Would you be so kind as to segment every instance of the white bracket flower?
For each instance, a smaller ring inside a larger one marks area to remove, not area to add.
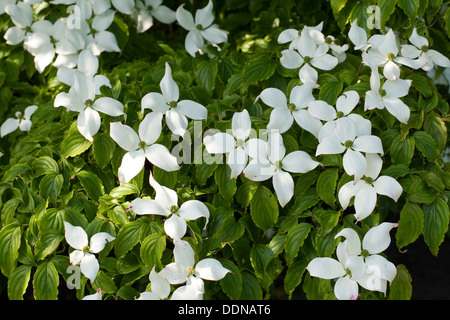
[[[0,138],[14,131],[18,128],[22,131],[30,131],[32,124],[31,117],[36,110],[37,110],[38,106],[32,105],[25,108],[24,113],[18,112],[15,113],[16,118],[8,118],[2,125],[0,129]]]
[[[136,9],[134,13],[133,12],[133,17],[136,23],[137,32],[141,33],[146,31],[152,27],[154,23],[154,18],[161,22],[166,24],[170,24],[176,21],[176,16],[175,12],[166,6],[162,4],[163,0],[140,0],[136,2]]]

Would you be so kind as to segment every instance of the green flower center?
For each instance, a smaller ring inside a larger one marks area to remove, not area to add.
[[[353,141],[349,140],[348,140],[344,142],[344,146],[347,148],[349,148],[353,147]]]
[[[20,112],[16,112],[15,117],[16,115],[16,118],[20,120],[23,119],[23,114]]]
[[[426,52],[429,50],[429,47],[425,45],[421,47],[421,51]]]
[[[311,57],[307,56],[306,56],[304,57],[303,58],[305,63],[309,64],[311,61]]]
[[[369,177],[365,177],[364,180],[367,184],[372,185],[373,183],[373,178]]]
[[[350,277],[352,276],[351,272],[352,271],[348,268],[345,269],[346,274]]]
[[[276,169],[277,170],[281,169],[282,167],[282,162],[280,161],[276,161],[274,164],[274,166]]]
[[[176,108],[177,106],[177,102],[175,101],[171,101],[170,103],[169,101],[169,106],[172,108]]]
[[[147,8],[148,11],[152,11],[153,9],[153,8],[150,4]]]
[[[93,105],[93,101],[91,99],[87,99],[85,102],[86,107],[91,107]]]
[[[296,109],[296,105],[293,103],[289,103],[288,105],[288,109],[291,111],[295,111]]]
[[[386,94],[386,90],[382,89],[380,89],[379,92],[380,96],[382,97],[386,96],[387,92]]]
[[[325,39],[325,43],[327,44],[331,44],[333,42],[332,38],[328,37],[326,38]]]
[[[371,254],[367,251],[369,250],[363,249],[361,253],[361,256],[364,258],[366,258]]]
[[[200,24],[199,23],[196,27],[197,30],[203,30],[203,26]]]
[[[237,147],[243,147],[245,143],[244,140],[240,139],[239,138],[236,142]]]
[[[90,246],[84,246],[82,250],[82,251],[84,254],[88,253],[90,248],[88,247]]]
[[[178,212],[179,208],[178,206],[174,205],[172,205],[169,210],[170,210],[171,214],[174,214]]]
[[[195,271],[195,268],[194,267],[190,267],[189,269],[188,267],[188,271],[189,275],[194,275]]]
[[[338,118],[340,118],[344,117],[344,113],[342,111],[338,111],[336,114],[337,119]]]
[[[395,57],[396,56],[392,53],[390,53],[387,55],[387,59],[391,61],[393,61]]]
[[[147,145],[145,141],[140,141],[138,145],[139,150],[140,149],[144,149]]]

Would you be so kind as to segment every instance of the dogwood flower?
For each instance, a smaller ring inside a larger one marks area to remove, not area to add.
[[[349,38],[354,45],[354,49],[357,50],[366,51],[371,45],[368,41],[367,32],[362,28],[357,25],[357,19],[356,17],[351,25],[348,35]]]
[[[22,131],[29,131],[32,125],[31,117],[36,110],[37,110],[38,106],[32,105],[25,108],[24,113],[18,112],[15,113],[16,118],[9,118],[4,122],[0,128],[0,138],[14,131],[18,128]]]
[[[321,104],[327,104],[322,101],[316,101],[312,93],[313,86],[311,83],[307,83],[300,86],[295,86],[291,91],[288,102],[285,94],[280,90],[276,88],[265,88],[258,97],[267,105],[275,109],[271,112],[269,123],[266,128],[270,130],[278,129],[280,133],[284,133],[291,127],[294,120],[296,121],[299,126],[317,137],[323,123],[309,111],[315,108],[319,108]]]
[[[94,294],[92,294],[84,296],[82,300],[102,300],[102,292],[100,287]]]
[[[176,16],[175,12],[166,6],[162,4],[163,0],[144,0],[136,2],[136,10],[133,16],[136,22],[137,32],[141,33],[146,31],[152,27],[154,23],[154,18],[159,21],[163,23],[168,24],[172,23],[176,20]]]
[[[362,179],[355,183],[352,181],[348,182],[341,187],[338,194],[338,199],[344,211],[348,206],[352,197],[355,197],[354,203],[355,211],[355,216],[358,221],[362,220],[371,214],[375,207],[377,200],[377,195],[385,195],[396,201],[398,200],[403,191],[402,186],[393,178],[389,176],[379,176],[383,162],[378,154],[366,154],[367,169]]]
[[[114,19],[115,11],[111,10],[107,10],[102,13],[95,16],[92,21],[91,26],[91,30],[87,36],[85,35],[86,47],[90,48],[93,54],[97,56],[104,52],[122,52],[117,42],[115,34],[107,30],[112,23]]]
[[[237,177],[243,170],[247,164],[248,160],[248,156],[246,150],[246,144],[251,132],[251,120],[248,112],[245,108],[242,112],[234,112],[232,119],[232,128],[230,133],[217,133],[211,136],[206,136],[204,139],[204,144],[208,152],[212,154],[216,154],[227,153],[227,163],[231,169],[230,179]]]
[[[7,4],[4,8],[5,12],[10,16],[14,24],[14,26],[7,29],[4,35],[5,40],[8,45],[16,45],[24,41],[27,33],[31,28],[33,21],[33,10],[31,5],[23,2],[16,3],[18,4],[13,3]]]
[[[407,95],[412,82],[412,80],[405,80],[401,79],[393,80],[386,80],[381,88],[381,87],[378,71],[374,68],[371,75],[370,84],[371,90],[366,92],[364,111],[371,110],[376,108],[380,109],[384,108],[401,122],[406,124],[408,122],[410,115],[410,109],[400,98]]]
[[[254,141],[259,140],[260,144],[259,150],[255,150],[255,148],[249,147],[250,152],[249,155],[253,158],[246,167],[243,172],[245,177],[253,181],[264,181],[272,178],[273,186],[279,203],[283,208],[290,200],[294,193],[294,182],[289,172],[294,173],[305,173],[312,170],[320,164],[312,159],[309,154],[303,151],[294,151],[286,155],[286,151],[281,134],[278,132],[273,132],[269,134],[269,138],[267,142],[257,139],[251,139]]]
[[[409,40],[412,45],[401,45],[401,51],[403,58],[399,61],[403,64],[415,69],[421,68],[427,72],[433,69],[435,65],[447,68],[450,67],[450,60],[445,56],[439,52],[435,50],[429,48],[429,43],[426,37],[420,36],[417,32],[416,26],[413,30]]]
[[[101,119],[98,111],[114,117],[124,115],[122,103],[110,97],[101,97],[97,99],[95,97],[98,91],[95,79],[92,75],[79,72],[74,74],[74,84],[68,93],[62,92],[55,97],[54,103],[54,107],[64,106],[71,111],[79,112],[77,120],[77,126],[80,133],[88,140],[93,142],[93,136],[99,131],[101,124]]]
[[[94,254],[98,253],[104,249],[106,244],[114,240],[116,238],[105,232],[101,232],[94,234],[88,242],[88,235],[82,227],[76,226],[64,221],[65,233],[65,239],[70,246],[75,249],[75,250],[70,253],[70,263],[74,265],[80,265],[80,269],[83,275],[85,275],[92,283],[95,279],[99,270],[99,264]]]
[[[170,284],[178,284],[187,283],[187,286],[184,290],[204,293],[204,284],[203,280],[218,281],[225,277],[231,271],[223,267],[219,261],[213,258],[204,258],[196,263],[194,251],[189,242],[182,240],[174,240],[174,247],[173,251],[174,255],[174,262],[167,265],[161,270],[160,274],[167,279]],[[199,298],[198,293],[196,298]]]
[[[367,169],[367,164],[366,159],[361,153],[376,153],[383,154],[383,149],[380,137],[372,135],[367,135],[357,136],[355,123],[350,118],[341,118],[342,123],[343,124],[335,128],[335,135],[329,135],[323,138],[317,147],[316,152],[316,156],[324,154],[339,154],[344,153],[343,158],[343,167],[346,173],[351,176],[354,176],[354,180],[357,181],[363,176]]]
[[[227,42],[228,37],[226,31],[219,29],[217,25],[213,24],[214,19],[213,12],[213,2],[210,0],[205,8],[203,8],[196,11],[195,16],[195,20],[193,15],[185,9],[183,4],[176,10],[176,18],[178,23],[185,29],[189,31],[185,40],[185,47],[188,53],[193,57],[195,57],[196,52],[200,51],[201,54],[205,44],[205,40],[213,44],[217,44]]]
[[[308,27],[305,26],[302,30],[301,35],[295,45],[295,49],[286,49],[281,52],[282,56],[280,59],[280,63],[286,68],[291,69],[295,69],[300,68],[299,73],[299,77],[303,83],[310,83],[317,84],[318,76],[318,72],[313,67],[323,70],[332,70],[338,63],[338,59],[328,53],[328,45],[324,44],[318,46],[310,35]]]
[[[156,142],[160,136],[162,128],[162,114],[158,112],[153,112],[146,115],[139,125],[138,134],[130,127],[119,122],[113,122],[110,126],[110,136],[120,147],[128,152],[123,156],[121,164],[118,170],[118,176],[121,184],[129,182],[133,178],[141,171],[144,166],[146,159],[156,166],[166,171],[175,171],[180,168],[176,159],[164,145],[158,144]]]
[[[166,299],[169,295],[171,290],[170,285],[166,278],[165,278],[155,271],[155,267],[153,267],[150,273],[149,277],[151,285],[151,291],[146,291],[141,293],[139,298],[135,300],[162,300]]]
[[[203,120],[207,118],[207,109],[202,105],[191,100],[183,100],[179,101],[179,87],[173,79],[172,77],[170,65],[166,62],[165,67],[165,74],[160,83],[160,86],[162,94],[153,92],[146,94],[141,101],[142,114],[146,108],[148,108],[155,112],[159,112],[165,114],[166,122],[169,128],[174,134],[182,136],[185,132],[188,125],[188,121],[186,117],[196,120]]]
[[[160,215],[168,217],[164,223],[164,229],[167,235],[174,239],[181,239],[185,234],[187,230],[186,220],[195,220],[202,217],[206,218],[205,229],[208,222],[210,214],[208,209],[205,204],[198,200],[190,200],[183,202],[179,208],[178,203],[178,198],[177,193],[173,190],[161,185],[154,179],[152,174],[150,173],[149,183],[154,189],[156,194],[154,199],[149,199],[135,198],[130,204],[129,209],[131,209],[137,214],[143,215],[152,214]]]
[[[296,43],[299,39],[301,35],[301,30],[299,30],[292,28],[290,28],[285,30],[280,33],[276,41],[280,44],[289,43],[289,48],[292,50],[296,49],[295,48]],[[307,26],[311,36],[314,36],[311,34],[314,30],[320,32],[321,34],[321,32],[323,28],[323,21],[316,26]]]
[[[399,225],[396,223],[384,222],[379,225],[368,230],[364,237],[362,243],[356,231],[350,228],[345,228],[338,233],[335,238],[342,237],[346,239],[343,243],[345,246],[345,252],[352,260],[354,266],[358,266],[360,273],[364,272],[364,276],[358,279],[358,284],[370,291],[379,291],[385,294],[386,292],[387,282],[392,282],[396,276],[397,272],[395,265],[379,254],[388,248],[391,241],[389,233],[393,229]]]

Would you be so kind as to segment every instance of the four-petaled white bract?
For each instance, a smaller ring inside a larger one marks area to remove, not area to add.
[[[19,128],[22,131],[30,131],[32,124],[31,117],[36,110],[37,110],[38,106],[32,105],[25,108],[24,113],[18,112],[15,113],[16,118],[9,118],[4,122],[0,128],[0,138],[14,131]]]

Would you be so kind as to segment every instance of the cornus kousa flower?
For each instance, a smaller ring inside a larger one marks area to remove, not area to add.
[[[270,116],[270,120],[267,126],[267,129],[272,130],[277,129],[280,133],[284,133],[291,127],[294,120],[296,121],[298,125],[312,134],[317,137],[318,133],[322,126],[322,122],[311,113],[311,109],[320,108],[322,104],[327,104],[323,101],[316,101],[312,93],[313,86],[309,82],[300,86],[296,86],[291,90],[288,103],[286,95],[280,90],[276,88],[270,88],[264,89],[258,97],[267,105],[274,108]]]
[[[205,8],[203,8],[196,11],[195,17],[185,9],[183,4],[176,10],[176,18],[178,23],[185,29],[189,31],[185,40],[185,47],[188,53],[194,58],[197,51],[201,53],[205,45],[205,38],[209,43],[216,44],[227,42],[228,38],[227,33],[223,30],[219,29],[217,25],[213,24],[214,19],[213,12],[213,2],[210,0]]]
[[[110,136],[120,147],[128,152],[123,156],[121,164],[118,170],[118,175],[120,184],[127,183],[138,174],[144,166],[146,159],[156,166],[166,171],[175,171],[180,168],[176,159],[164,145],[158,144],[156,142],[160,136],[162,128],[162,113],[154,112],[146,115],[139,125],[138,134],[130,127],[119,122],[113,122],[110,126]]]
[[[355,123],[356,136],[371,135],[371,124],[370,120],[364,118],[360,115],[355,113],[351,113],[358,103],[360,98],[358,92],[351,90],[345,92],[340,96],[338,98],[336,104],[336,110],[327,108],[322,109],[325,114],[321,117],[324,118],[333,119],[327,121],[322,127],[319,132],[318,137],[319,142],[321,142],[323,138],[330,135],[335,136],[336,127],[347,125],[347,121],[342,119],[350,119]]]
[[[379,291],[386,294],[387,282],[392,282],[397,274],[397,270],[394,264],[379,254],[389,247],[391,241],[389,233],[394,228],[399,225],[396,223],[384,222],[379,225],[368,230],[364,237],[362,243],[359,236],[355,230],[350,228],[346,228],[340,231],[335,238],[342,237],[346,239],[343,243],[345,247],[344,254],[351,258],[353,267],[352,272],[365,275],[358,280],[359,285],[370,291]]]
[[[321,163],[314,161],[305,151],[294,151],[286,155],[286,151],[281,134],[277,132],[269,133],[269,138],[267,142],[257,139],[253,139],[248,142],[259,140],[259,148],[249,147],[249,154],[252,159],[244,170],[244,176],[253,181],[264,181],[272,178],[273,186],[279,203],[283,208],[290,200],[294,193],[294,182],[289,172],[294,173],[305,173],[312,170]]]
[[[373,69],[370,81],[371,90],[367,91],[365,101],[364,110],[382,109],[384,108],[401,122],[406,124],[408,122],[410,115],[410,109],[400,98],[407,95],[412,82],[412,80],[405,80],[401,79],[393,80],[385,80],[384,84],[381,87],[378,71]]]
[[[208,209],[205,204],[198,200],[189,200],[178,206],[178,197],[175,191],[166,187],[162,186],[154,179],[152,174],[150,172],[150,185],[155,189],[155,199],[147,199],[137,198],[130,203],[129,209],[131,209],[137,214],[143,215],[152,214],[168,217],[164,223],[164,229],[167,235],[174,239],[181,239],[185,234],[187,230],[186,220],[195,220],[202,217],[206,218],[205,229],[208,222],[210,214]]]
[[[354,204],[355,212],[355,216],[358,222],[371,214],[375,208],[377,200],[377,195],[385,195],[397,201],[403,191],[402,186],[393,178],[389,176],[379,176],[383,163],[381,158],[376,154],[366,154],[367,169],[362,179],[355,183],[351,181],[343,185],[340,189],[338,195],[338,199],[344,211],[347,208],[350,202],[351,198],[355,197]]]
[[[15,26],[10,28],[5,32],[4,37],[8,45],[16,45],[24,41],[27,33],[31,31],[31,27],[33,23],[33,10],[31,5],[23,2],[19,2],[18,4],[13,3],[7,4],[4,8],[5,12],[10,16]]]
[[[231,271],[223,267],[219,261],[213,258],[204,258],[196,263],[194,251],[188,242],[183,240],[174,240],[174,247],[173,251],[174,255],[174,262],[167,265],[161,270],[160,274],[167,279],[169,283],[174,285],[186,283],[186,287],[182,290],[193,293],[197,292],[193,299],[202,299],[202,293],[204,293],[204,284],[203,280],[218,281],[225,277]]]
[[[316,84],[318,79],[318,73],[314,68],[325,70],[332,70],[338,63],[338,59],[335,57],[327,53],[329,49],[328,45],[325,44],[321,45],[317,45],[314,40],[310,35],[308,27],[305,26],[302,30],[301,35],[298,40],[297,40],[293,49],[286,49],[281,52],[282,56],[280,59],[280,63],[286,68],[291,69],[295,69],[300,68],[299,73],[299,77],[303,83],[311,83]]]
[[[155,267],[153,267],[150,273],[149,278],[151,286],[151,291],[146,291],[141,293],[139,297],[135,300],[162,300],[166,299],[169,295],[171,290],[170,284],[167,279],[163,277],[155,271]]]
[[[179,87],[173,79],[172,77],[170,65],[166,62],[165,67],[165,74],[160,83],[160,86],[162,94],[153,92],[146,94],[141,101],[142,114],[146,108],[148,108],[155,112],[165,114],[166,123],[171,131],[175,134],[180,136],[184,135],[188,125],[187,117],[196,120],[203,120],[207,118],[207,109],[202,105],[191,100],[183,100],[179,101]]]
[[[82,300],[102,300],[102,292],[100,287],[95,293],[90,295],[86,295]]]
[[[296,49],[295,48],[296,43],[299,39],[301,35],[301,30],[299,30],[292,28],[290,28],[285,30],[280,33],[277,39],[278,43],[281,44],[289,43],[289,48],[292,50]],[[310,34],[315,30],[321,33],[321,32],[323,28],[323,22],[322,22],[316,26],[307,26],[310,32]]]
[[[136,1],[136,9],[133,14],[136,24],[137,32],[141,33],[146,31],[152,27],[154,23],[154,19],[166,24],[170,24],[176,21],[176,16],[175,12],[166,6],[162,4],[163,0],[146,0],[142,1]]]
[[[447,57],[435,50],[429,48],[429,43],[426,37],[420,36],[417,32],[417,28],[414,28],[409,40],[412,45],[402,45],[401,50],[402,56],[401,63],[415,69],[421,68],[427,72],[432,70],[435,65],[447,68],[450,67],[450,61]]]
[[[357,50],[366,51],[371,45],[368,41],[367,32],[362,28],[357,25],[357,19],[355,19],[351,25],[348,35],[349,38],[354,45],[354,49]]]
[[[247,142],[251,132],[251,120],[248,111],[244,109],[242,112],[234,112],[232,119],[232,128],[230,133],[217,133],[211,136],[206,136],[204,139],[204,144],[208,152],[212,154],[218,154],[227,153],[227,163],[231,169],[230,179],[237,177],[243,170],[247,164],[248,160],[248,156],[246,150],[246,142]]]
[[[24,113],[18,112],[15,113],[16,118],[9,118],[4,122],[0,128],[0,137],[3,137],[8,134],[18,129],[18,128],[22,131],[30,131],[32,124],[31,117],[36,110],[37,110],[38,106],[32,105],[25,108]]]
[[[99,264],[97,259],[94,254],[98,253],[104,249],[106,244],[114,240],[116,238],[105,232],[101,232],[94,234],[88,242],[88,235],[82,227],[74,226],[68,222],[64,222],[65,230],[65,238],[68,244],[75,250],[70,253],[70,263],[74,265],[80,265],[80,269],[83,275],[85,275],[92,283],[95,279],[99,270]]]
[[[335,135],[328,135],[323,138],[317,147],[316,152],[316,156],[324,154],[339,154],[344,153],[343,158],[343,167],[346,173],[351,176],[354,176],[354,180],[357,181],[364,175],[367,170],[367,163],[365,158],[362,153],[374,153],[383,154],[383,150],[381,140],[379,137],[372,135],[367,135],[357,136],[355,123],[350,118],[341,118],[342,125],[335,127]]]

